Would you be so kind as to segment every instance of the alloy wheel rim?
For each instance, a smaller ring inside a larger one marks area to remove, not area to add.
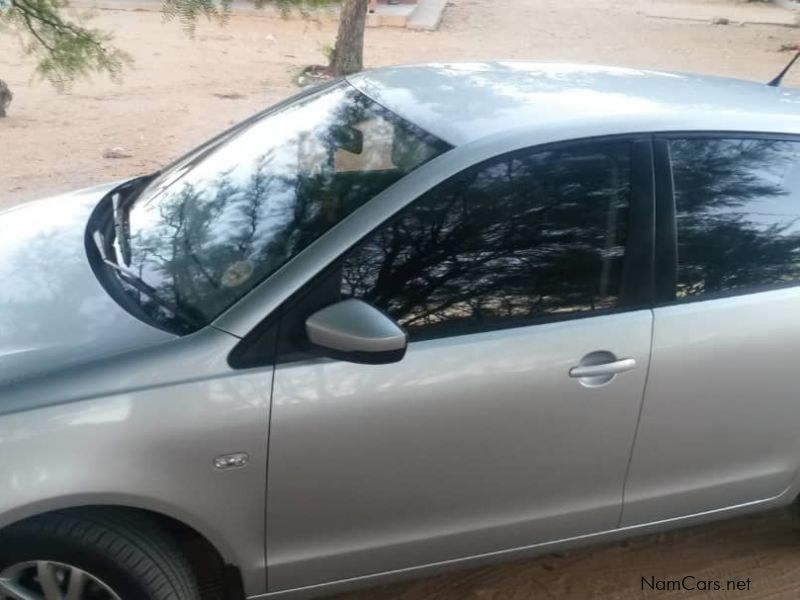
[[[51,561],[28,561],[13,565],[0,571],[0,600],[121,600],[119,596],[106,584],[96,576],[68,564]]]

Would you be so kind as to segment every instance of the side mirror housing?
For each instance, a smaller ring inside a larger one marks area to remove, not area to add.
[[[391,319],[379,310],[361,300],[348,299],[328,306],[314,313],[307,318],[305,325],[307,337],[313,346],[321,351],[326,356],[350,362],[365,364],[385,364],[399,362],[404,357],[407,347],[407,333]]]

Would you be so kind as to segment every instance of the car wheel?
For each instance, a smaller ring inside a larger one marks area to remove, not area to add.
[[[173,539],[148,515],[134,511],[97,508],[62,511],[23,521],[0,532],[0,600],[198,600],[197,586],[188,563]]]

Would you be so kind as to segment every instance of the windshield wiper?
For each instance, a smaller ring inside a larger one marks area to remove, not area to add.
[[[128,277],[128,278],[139,282],[154,292],[154,291],[149,285],[145,283],[137,273],[128,267],[117,263],[109,258],[106,249],[106,243],[104,234],[99,230],[95,230],[92,235],[93,240],[103,263],[120,273]]]
[[[127,266],[121,265],[109,258],[106,249],[106,243],[104,234],[100,230],[95,230],[92,235],[93,240],[103,263],[114,270],[120,275],[124,277],[126,282],[137,290],[150,298],[153,302],[166,309],[189,324],[194,326],[201,325],[196,318],[194,318],[178,307],[172,305],[160,297],[157,291],[143,280],[140,275]]]

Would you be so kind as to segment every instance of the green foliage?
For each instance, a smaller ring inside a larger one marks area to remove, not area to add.
[[[194,34],[197,22],[202,17],[224,24],[229,19],[232,0],[164,0],[163,7],[163,13],[167,19],[178,19],[190,35]],[[312,9],[331,4],[334,0],[250,0],[256,8],[263,8],[267,6],[272,6],[278,9],[283,16],[287,16],[294,10],[298,11],[303,17],[308,17]]]
[[[38,74],[60,88],[64,88],[75,79],[88,76],[94,72],[106,73],[116,78],[121,71],[132,60],[126,53],[109,45],[111,36],[99,30],[85,27],[82,23],[70,20],[64,16],[64,10],[67,6],[66,0],[0,0],[0,26],[5,25],[20,32],[26,41],[25,50],[38,58],[37,70]]]
[[[177,18],[188,32],[193,36],[198,19],[203,16],[216,20],[222,25],[227,21],[230,11],[231,0],[165,0],[163,4],[163,12],[165,17],[170,20]]]

